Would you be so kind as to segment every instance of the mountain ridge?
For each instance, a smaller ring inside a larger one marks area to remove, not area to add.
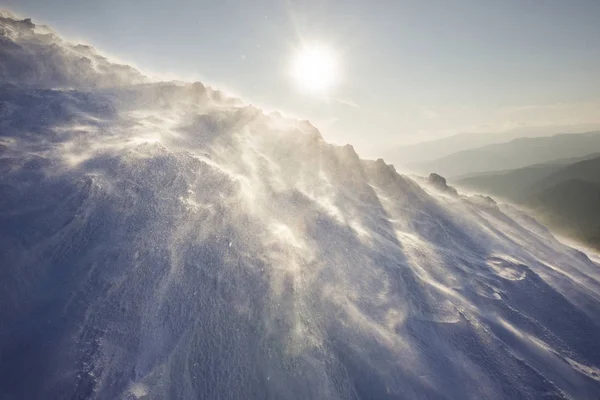
[[[431,161],[444,157],[457,152],[482,147],[493,144],[505,143],[515,139],[529,137],[533,138],[538,137],[546,137],[555,135],[588,132],[596,131],[596,127],[589,125],[577,125],[570,127],[570,133],[565,127],[563,131],[556,127],[536,127],[515,129],[503,132],[485,133],[459,133],[449,136],[395,147],[391,150],[386,148],[383,152],[384,158],[389,160],[397,165],[402,166]]]
[[[547,137],[521,138],[515,139],[505,143],[492,144],[478,148],[461,151],[430,162],[409,165],[405,166],[414,172],[425,173],[436,171],[448,177],[453,177],[471,174],[524,168],[533,164],[550,163],[555,160],[580,157],[600,151],[600,131],[575,134],[559,134]]]

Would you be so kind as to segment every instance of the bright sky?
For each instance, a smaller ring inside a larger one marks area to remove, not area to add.
[[[548,133],[588,130],[600,127],[600,0],[432,0],[428,1],[358,0],[334,1],[235,0],[205,1],[180,0],[98,1],[64,0],[0,0],[0,7],[49,25],[69,40],[86,42],[106,53],[149,72],[174,78],[198,80],[237,95],[254,104],[313,121],[328,140],[337,143],[352,143],[363,156],[376,156],[381,149],[400,144],[422,141],[461,132],[501,132],[506,130],[548,127]],[[303,45],[326,47],[335,59],[336,83],[326,90],[301,90],[294,76],[292,63]]]

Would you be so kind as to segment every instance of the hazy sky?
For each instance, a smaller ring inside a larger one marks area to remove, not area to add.
[[[530,0],[328,1],[224,0],[220,1],[158,0],[131,1],[123,0],[0,0],[0,6],[51,26],[69,40],[86,42],[145,71],[177,78],[199,80],[239,96],[250,103],[312,120],[328,140],[338,143],[352,142],[365,156],[374,156],[380,149],[403,143],[420,141],[460,132],[494,132],[543,126],[553,133],[600,127],[600,0]],[[290,62],[302,41],[324,43],[336,52],[341,68],[342,80],[325,95],[313,95],[299,92],[289,76]]]

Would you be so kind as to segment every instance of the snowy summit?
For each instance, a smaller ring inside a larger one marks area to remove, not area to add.
[[[402,175],[383,161],[362,160],[352,147],[327,144],[312,124],[266,113],[200,83],[155,82],[129,66],[114,64],[90,47],[68,43],[49,28],[0,13],[0,391],[2,399],[266,399],[600,399],[600,265],[583,252],[561,243],[545,228],[520,210],[480,196],[456,193],[431,181]]]

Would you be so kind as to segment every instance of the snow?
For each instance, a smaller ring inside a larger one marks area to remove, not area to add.
[[[451,399],[600,398],[600,270],[597,257],[566,245],[522,211],[480,196],[450,195],[421,180],[401,175],[382,161],[361,160],[352,147],[328,145],[312,125],[264,112],[198,83],[152,82],[131,68],[112,64],[89,47],[80,50],[53,34],[44,34],[2,13],[0,53],[0,387],[5,398],[341,398],[446,398]],[[27,74],[16,67],[27,64]]]

